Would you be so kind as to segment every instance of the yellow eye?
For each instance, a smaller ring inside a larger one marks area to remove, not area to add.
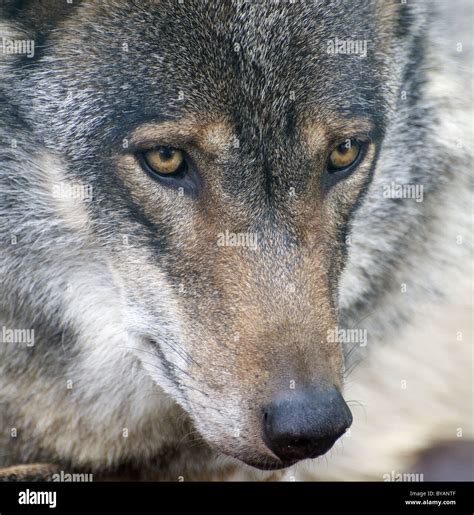
[[[146,163],[151,170],[158,174],[165,175],[170,175],[174,174],[180,170],[185,161],[183,151],[170,147],[160,147],[148,151],[143,154],[143,158],[145,159]]]
[[[331,173],[347,169],[353,165],[358,159],[361,152],[361,144],[357,141],[353,139],[348,139],[334,148],[329,157],[328,170]]]

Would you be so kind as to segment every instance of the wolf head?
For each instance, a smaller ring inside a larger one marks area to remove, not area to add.
[[[20,236],[13,250],[16,264],[6,268],[15,303],[26,305],[21,314],[8,308],[8,321],[17,317],[52,338],[51,324],[66,328],[74,365],[62,364],[72,374],[91,378],[81,391],[100,409],[109,396],[122,409],[137,398],[129,376],[135,362],[184,410],[201,436],[215,449],[259,468],[279,468],[326,452],[351,423],[351,413],[342,398],[343,350],[336,335],[341,306],[348,312],[364,299],[374,272],[371,267],[376,252],[366,251],[362,262],[351,261],[358,287],[341,292],[341,278],[352,252],[350,235],[357,214],[364,212],[365,233],[380,232],[380,221],[390,216],[379,182],[408,177],[412,168],[409,131],[398,130],[417,99],[419,83],[412,76],[420,29],[418,13],[398,2],[266,2],[118,1],[35,7],[33,2],[12,3],[4,15],[17,26],[16,38],[35,38],[35,57],[16,56],[10,60],[6,76],[16,95],[5,94],[21,141],[8,151],[9,235],[13,226]],[[18,270],[36,280],[35,292],[14,285]],[[139,400],[147,405],[147,417],[154,411],[153,397]],[[94,387],[95,382],[113,384],[112,393]],[[398,244],[398,231],[386,246]]]

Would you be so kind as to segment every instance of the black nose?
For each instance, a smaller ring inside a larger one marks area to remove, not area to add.
[[[352,414],[338,390],[332,386],[327,386],[298,391],[292,390],[276,399],[263,410],[263,439],[268,448],[284,462],[295,462],[302,459],[313,458],[327,452],[352,423]]]

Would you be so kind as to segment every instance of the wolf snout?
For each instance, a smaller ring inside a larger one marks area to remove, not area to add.
[[[267,447],[284,463],[293,463],[303,459],[314,458],[327,452],[341,435],[349,428],[352,422],[352,415],[340,392],[333,386],[327,386],[296,391],[278,396],[274,401],[263,409],[263,440]]]

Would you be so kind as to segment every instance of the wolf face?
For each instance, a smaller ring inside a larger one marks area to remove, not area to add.
[[[280,468],[326,452],[351,423],[352,417],[342,397],[343,346],[329,337],[338,326],[340,278],[348,258],[351,224],[360,207],[377,212],[376,198],[368,196],[373,179],[382,171],[384,156],[396,146],[389,130],[402,115],[396,112],[402,86],[406,84],[409,48],[414,44],[405,6],[394,3],[290,2],[276,5],[268,2],[194,2],[184,1],[87,3],[38,14],[36,28],[44,37],[30,63],[25,58],[10,70],[9,80],[19,86],[15,105],[35,143],[35,162],[47,178],[42,182],[43,216],[60,220],[60,227],[47,226],[35,270],[51,284],[51,244],[65,233],[75,241],[60,262],[64,282],[88,284],[67,301],[71,307],[80,295],[81,309],[70,307],[66,320],[80,364],[74,369],[100,377],[102,364],[112,383],[123,380],[109,369],[120,358],[120,374],[128,374],[135,361],[186,413],[201,436],[212,448],[260,468]],[[65,202],[58,189],[87,188],[90,198]],[[26,185],[38,197],[39,179],[24,169]],[[101,284],[91,280],[94,262],[105,278]],[[93,308],[106,317],[103,321],[87,317]],[[126,387],[120,384],[122,408],[127,401]],[[348,312],[361,299],[344,301]],[[120,329],[103,333],[110,320]],[[147,400],[147,417],[153,410],[153,400]],[[55,31],[49,31],[48,20],[54,20]]]

